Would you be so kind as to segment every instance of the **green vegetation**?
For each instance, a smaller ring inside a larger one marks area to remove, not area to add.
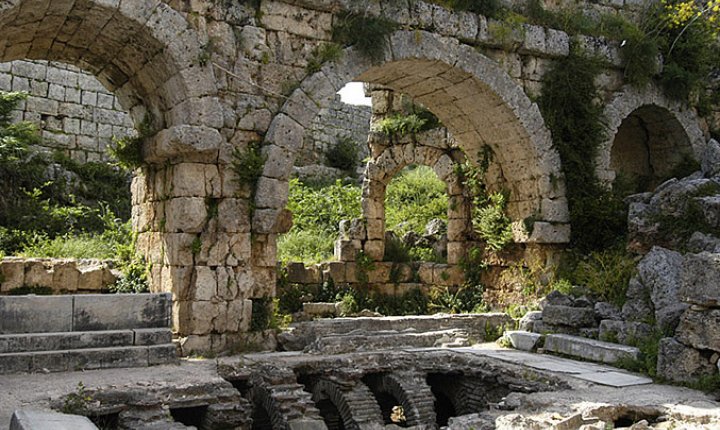
[[[391,138],[398,138],[410,134],[414,134],[423,130],[427,120],[422,118],[416,114],[402,115],[404,114],[398,114],[384,118],[373,125],[375,131],[381,132]]]
[[[307,73],[312,74],[317,73],[325,63],[337,61],[342,55],[342,47],[335,43],[327,43],[317,46],[312,52],[306,68]]]
[[[490,193],[486,188],[484,176],[492,160],[493,152],[489,146],[484,146],[478,155],[480,161],[476,167],[469,162],[459,165],[456,172],[472,197],[472,214],[471,219],[475,232],[485,241],[488,248],[493,251],[500,251],[513,241],[513,235],[511,225],[511,221],[505,212],[507,203],[507,194],[500,192]]]
[[[326,164],[331,167],[350,172],[354,171],[358,162],[358,143],[349,137],[338,137],[336,144],[328,149],[325,154],[326,160]]]
[[[368,16],[346,11],[336,15],[333,23],[332,34],[332,41],[342,46],[353,46],[362,54],[372,61],[376,62],[383,58],[387,45],[387,36],[397,28],[397,24],[385,18]]]
[[[279,261],[300,261],[311,264],[331,259],[333,254],[333,244],[339,234],[339,224],[341,220],[359,218],[361,214],[360,204],[361,198],[361,190],[359,186],[338,181],[330,185],[316,184],[305,184],[294,178],[290,183],[288,209],[293,213],[294,225],[288,233],[280,237],[278,241]],[[448,201],[445,184],[439,180],[431,168],[422,166],[405,169],[391,181],[386,190],[386,227],[401,236],[410,231],[422,234],[428,221],[436,218],[447,220]],[[408,249],[396,250],[406,256],[394,261],[426,260],[437,261],[431,249]]]
[[[261,150],[261,142],[250,142],[247,147],[243,149],[239,148],[235,148],[232,154],[232,168],[236,175],[237,181],[241,186],[248,186],[254,196],[255,187],[262,173],[266,159]]]
[[[279,310],[280,306],[279,299],[265,297],[265,298],[252,299],[251,331],[278,330],[288,325],[290,321],[289,315],[280,315]]]
[[[51,287],[35,285],[29,286],[24,284],[24,286],[13,288],[9,290],[8,295],[29,295],[31,294],[36,295],[52,295],[53,291]]]
[[[601,62],[573,49],[568,57],[559,60],[551,70],[545,75],[539,105],[561,158],[568,188],[567,192],[573,236],[571,240],[572,245],[583,253],[614,246],[625,237],[627,207],[619,194],[605,188],[595,176],[595,162],[597,151],[604,138],[602,107],[597,102],[599,95],[594,82],[601,69]]]
[[[569,253],[563,265],[559,271],[559,280],[554,283],[552,288],[565,294],[576,295],[591,293],[604,301],[608,301],[620,307],[626,302],[626,292],[630,279],[634,273],[636,263],[635,259],[625,248],[624,243],[615,247],[591,252],[585,255],[576,253]],[[579,291],[573,286],[581,286]]]
[[[0,253],[4,255],[20,255],[38,257],[114,259],[117,267],[125,274],[134,273],[132,279],[123,279],[119,283],[131,283],[133,291],[147,289],[146,268],[134,254],[134,238],[130,224],[130,173],[121,167],[100,163],[80,163],[58,153],[49,156],[32,150],[28,147],[41,141],[37,131],[31,124],[24,122],[11,124],[9,114],[19,102],[25,98],[25,94],[0,92],[0,202]]]
[[[387,187],[385,203],[386,211],[386,227],[400,237],[410,231],[423,233],[428,222],[435,218],[447,221],[448,201],[446,184],[439,179],[431,167],[423,166],[411,166],[404,169],[390,181]]]
[[[452,10],[463,11],[468,11],[480,14],[490,18],[498,18],[505,10],[500,0],[430,0],[432,2]]]

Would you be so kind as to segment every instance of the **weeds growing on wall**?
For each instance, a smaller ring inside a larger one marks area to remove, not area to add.
[[[313,50],[307,64],[306,68],[307,74],[313,74],[318,72],[325,63],[337,61],[342,57],[342,47],[335,43],[326,43],[320,45]]]
[[[340,13],[334,17],[334,21],[332,29],[332,41],[343,46],[353,46],[362,54],[373,61],[378,61],[383,58],[387,47],[387,39],[390,34],[397,29],[397,25],[391,21],[382,17],[376,17],[359,14],[348,11]]]
[[[236,177],[237,182],[242,186],[248,186],[254,197],[255,188],[260,177],[261,177],[266,159],[261,150],[261,142],[250,142],[245,149],[235,148],[232,154],[232,160],[231,164]]]
[[[416,114],[411,114],[405,115],[401,114],[397,114],[384,118],[373,125],[373,131],[380,132],[391,138],[397,138],[422,131],[427,121]]]
[[[506,9],[500,0],[431,0],[431,2],[442,6],[452,10],[461,11],[468,11],[483,15],[488,18],[499,18],[506,10]]]
[[[488,249],[496,252],[501,250],[513,241],[513,236],[510,218],[506,215],[507,195],[501,192],[488,192],[485,183],[485,175],[493,156],[492,150],[486,145],[480,152],[478,165],[467,162],[458,166],[456,171],[472,198],[472,209],[471,220],[475,231],[485,242]]]
[[[561,158],[566,181],[571,224],[573,235],[571,241],[573,246],[584,252],[612,246],[624,237],[626,232],[626,207],[619,196],[601,185],[595,176],[595,160],[598,149],[604,138],[602,107],[598,104],[599,94],[594,83],[602,65],[598,59],[590,58],[574,47],[568,56],[556,62],[544,77],[539,106],[553,137],[553,141]]]

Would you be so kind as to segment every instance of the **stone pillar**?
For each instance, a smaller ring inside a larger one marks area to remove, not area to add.
[[[259,294],[256,287],[258,274],[251,265],[251,245],[249,192],[239,189],[234,180],[234,175],[228,165],[205,163],[180,163],[171,165],[146,167],[133,179],[133,225],[138,234],[138,250],[150,264],[151,291],[173,293],[173,330],[181,339],[183,353],[222,350],[230,343],[238,340],[249,331],[252,311],[251,298]],[[274,246],[274,237],[261,238]],[[266,285],[274,285],[274,269],[273,275]],[[266,259],[259,258],[256,264],[263,264]],[[265,246],[269,253],[273,246]]]

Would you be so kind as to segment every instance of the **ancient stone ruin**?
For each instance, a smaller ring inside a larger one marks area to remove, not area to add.
[[[48,408],[84,415],[109,428],[246,428],[250,429],[435,428],[659,428],[689,421],[720,426],[713,400],[686,394],[694,402],[708,401],[710,412],[693,415],[676,405],[656,406],[679,393],[668,387],[646,401],[641,387],[653,381],[603,365],[641,362],[647,355],[637,340],[658,335],[657,375],[675,383],[717,379],[720,371],[720,255],[720,147],[710,134],[720,123],[720,107],[670,98],[657,78],[639,86],[628,81],[622,41],[445,7],[441,1],[399,0],[356,1],[334,0],[187,1],[153,0],[0,0],[0,90],[27,91],[31,96],[12,115],[38,124],[44,139],[40,150],[57,150],[77,162],[108,161],[106,149],[117,138],[134,135],[142,161],[132,176],[132,221],[137,250],[148,267],[150,295],[103,295],[120,276],[111,262],[3,257],[0,267],[0,373],[55,372],[162,365],[167,378],[143,388],[117,380],[43,400]],[[609,188],[625,177],[644,179],[629,197],[629,248],[639,257],[622,307],[587,295],[549,293],[540,308],[517,320],[504,313],[445,316],[381,317],[370,310],[355,318],[313,319],[344,314],[338,303],[304,303],[302,319],[280,335],[272,326],[274,299],[283,294],[282,283],[317,286],[330,282],[396,297],[410,291],[463,285],[472,270],[471,250],[487,251],[472,226],[472,195],[460,172],[463,165],[482,166],[485,189],[506,195],[513,245],[483,262],[487,296],[508,305],[499,281],[507,272],[531,270],[547,285],[572,241],[571,187],[558,143],[539,106],[544,78],[555,65],[573,55],[576,48],[599,60],[595,101],[605,119],[592,175]],[[356,174],[362,187],[361,217],[341,222],[332,260],[315,265],[278,261],[277,239],[293,226],[293,214],[287,209],[290,178],[341,179]],[[383,262],[389,242],[399,239],[387,231],[385,199],[389,182],[407,166],[428,166],[447,187],[447,223],[426,233],[442,262]],[[403,99],[426,109],[442,124],[429,131],[396,135],[378,132],[377,124],[404,111]],[[356,43],[338,43],[337,28],[347,18],[382,20],[389,29],[370,55]],[[642,2],[601,0],[576,5],[587,16],[614,16],[636,21],[644,11]],[[360,162],[346,170],[323,165],[328,150],[345,140],[357,143]],[[362,82],[371,108],[340,103],[337,93],[349,82]],[[182,357],[220,358],[201,365],[185,359],[179,367],[198,371],[185,386],[173,372],[176,354]],[[612,397],[602,406],[604,391],[593,384],[628,388],[643,401]],[[47,288],[57,296],[5,296],[9,291],[28,286]],[[477,344],[503,336],[501,341],[525,352],[473,348]],[[544,351],[604,363],[596,365],[531,354]],[[668,180],[686,162],[702,165],[697,173]],[[578,406],[570,393],[580,391],[592,398],[590,406]],[[241,155],[252,154],[262,161],[254,172]],[[18,414],[13,422],[19,427],[35,418]]]

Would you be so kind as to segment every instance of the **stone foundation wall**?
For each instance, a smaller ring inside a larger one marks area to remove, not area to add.
[[[109,286],[115,283],[119,275],[113,270],[110,262],[95,260],[48,259],[32,258],[6,257],[0,260],[0,294],[7,294],[13,289],[25,286],[38,286],[51,288],[54,294],[79,293],[98,293],[107,290]]]
[[[460,266],[427,262],[405,263],[381,262],[374,262],[371,269],[366,271],[367,283],[374,292],[391,295],[400,295],[413,289],[419,288],[426,292],[437,286],[445,287],[462,285],[464,281],[464,271]],[[285,267],[287,274],[286,281],[295,284],[318,285],[331,279],[336,284],[347,284],[354,287],[361,286],[362,275],[356,262],[328,262],[306,267],[301,263],[290,263]]]
[[[94,76],[76,67],[62,63],[42,61],[27,61],[20,60],[0,64],[0,91],[23,91],[29,94],[28,99],[20,103],[19,109],[13,113],[15,121],[25,120],[36,124],[42,133],[43,141],[39,149],[53,151],[58,150],[79,162],[108,160],[107,147],[111,144],[113,136],[123,137],[134,133],[133,123],[113,93],[109,92]]]

